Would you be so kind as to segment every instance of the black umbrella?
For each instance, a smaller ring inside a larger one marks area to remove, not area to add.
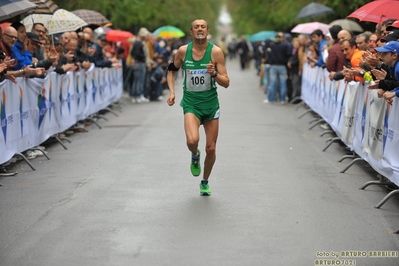
[[[0,1],[0,21],[3,21],[11,18],[21,14],[25,13],[29,10],[36,7],[36,5],[28,1],[20,0],[2,0],[4,1]]]
[[[302,18],[313,18],[324,15],[332,13],[334,13],[334,10],[327,6],[318,3],[312,2],[301,9],[301,10],[296,17],[297,19]]]
[[[83,20],[88,24],[99,26],[103,26],[106,24],[110,23],[110,22],[105,16],[98,12],[91,10],[84,9],[81,9],[72,11],[71,12],[79,17]]]

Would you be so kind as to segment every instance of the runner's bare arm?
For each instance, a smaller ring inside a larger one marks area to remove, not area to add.
[[[175,88],[174,90],[175,85],[176,75],[175,76],[176,71],[168,69],[167,76],[167,82],[170,93],[169,97],[167,101],[168,105],[171,106],[174,104],[175,98]],[[187,48],[187,45],[185,45],[180,47],[176,53],[174,58],[173,61],[173,65],[178,69],[181,67],[184,59]]]
[[[215,81],[220,85],[228,89],[230,82],[225,64],[225,60],[223,52],[219,47],[215,46],[214,46],[212,50],[212,61],[215,66],[217,70],[218,74],[215,78]]]

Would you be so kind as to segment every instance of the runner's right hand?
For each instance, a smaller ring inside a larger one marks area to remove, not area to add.
[[[170,93],[169,98],[167,100],[168,105],[170,106],[174,105],[175,101],[175,97],[174,93]]]

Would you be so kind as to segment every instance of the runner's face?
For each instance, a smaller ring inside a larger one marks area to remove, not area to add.
[[[204,20],[197,20],[192,23],[191,32],[192,37],[197,40],[202,40],[206,39],[209,33],[209,30],[207,24]]]

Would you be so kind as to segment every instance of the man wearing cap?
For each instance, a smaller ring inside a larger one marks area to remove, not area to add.
[[[100,68],[109,67],[119,67],[121,66],[117,63],[113,63],[113,62],[109,60],[105,60],[104,58],[103,51],[102,53],[103,48],[106,44],[106,36],[104,35],[100,35],[98,38],[96,43],[94,43],[95,49],[95,51],[92,57],[94,63],[96,67],[102,67]]]
[[[399,63],[398,65],[399,59],[399,42],[395,41],[390,41],[383,46],[375,49],[380,53],[380,57],[384,63],[390,67],[390,73],[394,79],[388,79],[376,80],[376,84],[380,90],[378,93],[379,97],[383,97],[390,103],[392,102],[392,98],[396,96],[399,97]]]
[[[34,23],[32,27],[31,32],[35,33],[39,38],[40,41],[44,41],[45,39],[46,30],[43,24],[41,23]],[[36,49],[35,53],[33,54],[33,58],[37,58],[39,61],[44,59],[44,55],[43,50],[39,45]]]
[[[380,56],[375,54],[367,54],[364,61],[373,68],[370,72],[373,76],[373,80],[378,80],[380,81],[385,79],[383,87],[387,81],[388,83],[396,78],[391,73],[391,66],[390,66],[380,61]],[[394,41],[399,41],[399,30],[395,30],[386,35],[380,39],[379,44],[383,44]],[[377,83],[369,86],[370,89],[374,89],[379,88]],[[391,90],[396,87],[388,86],[385,90]],[[380,92],[381,97],[383,92],[382,90],[378,92]],[[375,48],[375,49],[377,53],[377,48]],[[380,46],[383,47],[385,46]]]

